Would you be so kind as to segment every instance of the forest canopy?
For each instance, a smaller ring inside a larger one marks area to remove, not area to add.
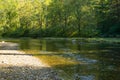
[[[0,0],[0,36],[3,37],[31,37],[35,38],[42,37],[120,37],[120,0]]]

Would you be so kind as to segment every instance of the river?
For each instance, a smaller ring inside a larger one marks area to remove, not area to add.
[[[120,80],[120,44],[118,43],[114,43],[98,42],[92,41],[94,42],[88,42],[82,39],[10,39],[6,40],[4,39],[5,41],[17,43],[19,44],[19,49],[25,51],[30,54],[35,56],[41,59],[46,63],[53,67],[54,68],[65,78],[69,80],[91,80]]]

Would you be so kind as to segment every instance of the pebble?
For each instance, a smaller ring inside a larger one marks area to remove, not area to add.
[[[17,55],[3,55],[5,54],[0,55],[0,80],[61,80],[63,79],[59,77],[56,71],[55,71],[49,66],[45,64],[37,58],[36,58],[32,56],[26,55],[21,55],[25,53],[23,53],[16,50],[17,53],[13,53]],[[12,52],[9,53],[12,54]],[[19,54],[19,55],[16,54],[20,53]]]

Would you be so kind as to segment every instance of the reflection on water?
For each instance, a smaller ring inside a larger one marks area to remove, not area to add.
[[[93,75],[89,75],[87,76],[80,76],[80,79],[83,80],[95,80],[94,76]]]
[[[94,42],[90,43],[82,41],[78,39],[79,40],[72,40],[66,39],[62,40],[56,39],[42,39],[40,40],[26,39],[24,40],[20,40],[14,41],[16,40],[10,40],[13,42],[18,42],[20,45],[20,49],[25,50],[33,50],[39,51],[37,52],[43,55],[37,55],[40,56],[44,55],[47,56],[52,59],[54,59],[53,56],[57,56],[57,57],[56,60],[54,60],[55,61],[60,64],[53,65],[53,67],[54,67],[61,70],[65,71],[66,74],[70,76],[76,80],[120,80],[119,73],[120,75],[120,44],[104,43],[100,43]],[[58,59],[62,59],[62,58],[77,62],[77,64],[73,64],[61,63],[57,62]]]

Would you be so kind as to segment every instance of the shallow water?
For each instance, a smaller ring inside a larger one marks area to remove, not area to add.
[[[32,53],[36,53],[35,56],[46,56],[46,61],[49,56],[49,59],[53,59],[51,63],[54,63],[54,65],[50,65],[55,68],[59,71],[59,72],[64,71],[68,78],[68,79],[75,80],[120,80],[120,44],[116,43],[95,42],[87,42],[83,40],[79,39],[75,40],[76,39],[26,39],[14,40],[10,39],[12,40],[6,40],[8,41],[18,43],[20,46],[20,50],[23,50],[32,51]],[[67,61],[66,62],[62,61],[63,62],[59,62],[59,59],[63,59]],[[71,63],[67,62],[68,60],[70,61],[77,62],[75,63]],[[52,57],[55,56],[54,58]]]

